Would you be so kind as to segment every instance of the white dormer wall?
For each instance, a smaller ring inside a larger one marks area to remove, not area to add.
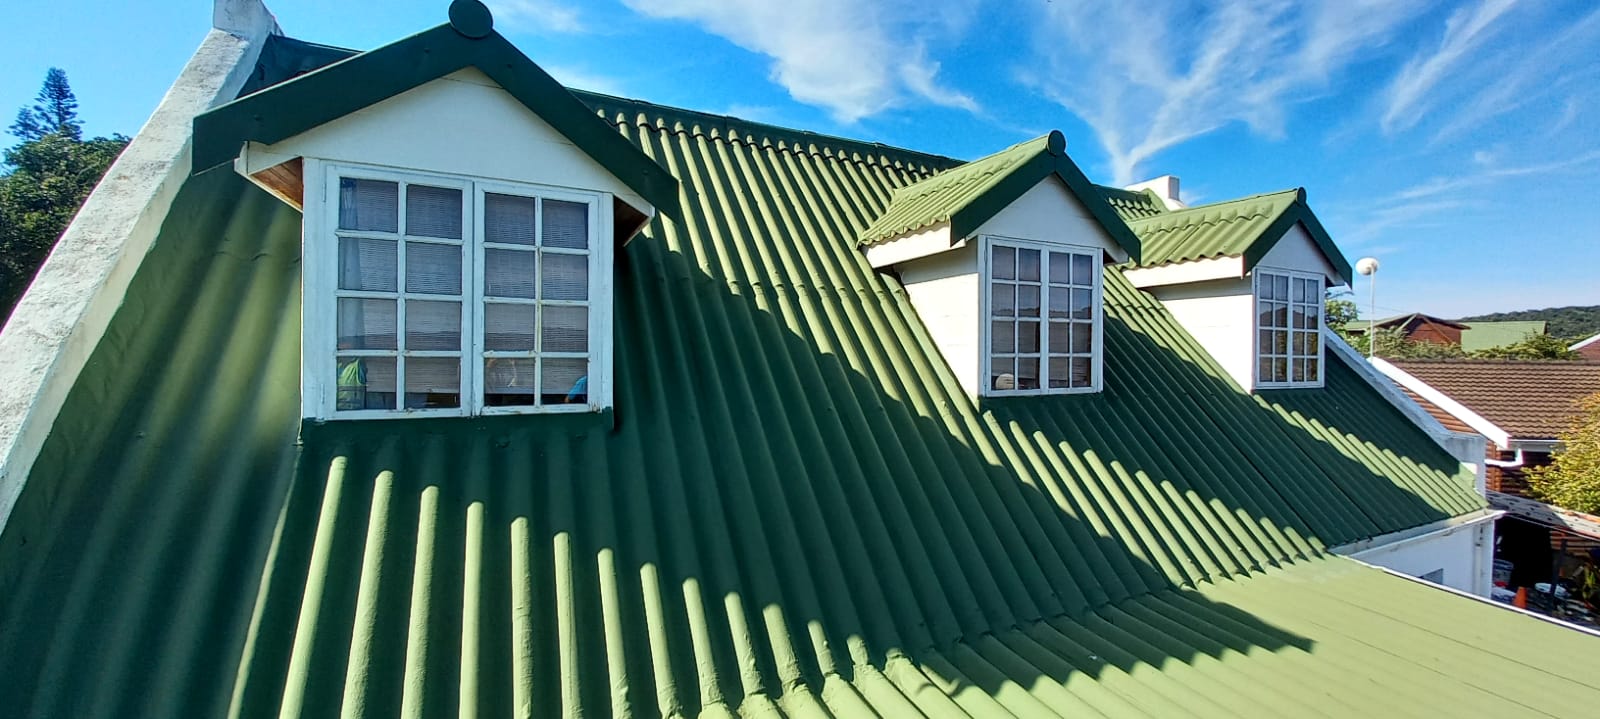
[[[977,236],[987,235],[1069,245],[1099,247],[1119,261],[1127,256],[1060,179],[1051,175],[982,225],[971,236],[951,241],[948,222],[869,249],[868,256],[875,266],[892,265],[899,275],[913,305],[952,371],[970,396],[977,397],[985,383],[982,375],[983,353],[988,349],[980,345],[984,320],[981,316],[983,280],[979,273]],[[910,258],[873,253],[873,249],[886,248],[909,240],[918,243],[919,252],[896,250]]]
[[[466,68],[269,146],[251,142],[245,153],[243,170],[246,177],[295,157],[393,167],[397,169],[447,174],[609,193],[649,215],[651,205],[477,68]]]
[[[1155,295],[1244,392],[1254,391],[1256,313],[1254,293],[1254,271],[1244,272],[1242,258],[1225,258],[1218,260],[1205,260],[1130,271],[1135,283]],[[1321,275],[1334,284],[1341,283],[1335,270],[1304,227],[1297,224],[1257,263],[1256,268],[1298,271]]]

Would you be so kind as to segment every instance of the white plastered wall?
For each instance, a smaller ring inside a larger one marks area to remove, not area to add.
[[[1296,224],[1267,252],[1257,264],[1258,267],[1273,268],[1320,274],[1337,284],[1343,284],[1336,271],[1309,234],[1302,225]]]
[[[28,288],[0,335],[0,414],[0,532],[4,528],[63,403],[121,303],[128,286],[158,234],[173,201],[191,171],[191,127],[196,114],[233,99],[249,77],[266,37],[279,31],[274,19],[259,0],[216,0],[211,29],[156,109],[87,199]]]
[[[1098,247],[1109,253],[1114,261],[1124,261],[1128,256],[1060,179],[1052,175],[1039,183],[981,225],[973,235],[989,235],[1089,247]]]
[[[1254,303],[1252,283],[1250,279],[1235,278],[1150,288],[1152,292],[1184,327],[1221,366],[1240,388],[1249,391],[1253,388],[1254,343],[1252,339]]]
[[[299,156],[334,161],[386,166],[402,170],[431,172],[611,193],[643,212],[651,212],[647,202],[559,132],[477,69],[466,68],[269,146],[252,145],[247,155],[247,173]]]
[[[1500,516],[1500,512],[1483,512],[1463,518],[1457,518],[1423,528],[1418,532],[1405,535],[1376,538],[1365,543],[1366,548],[1346,547],[1334,551],[1366,563],[1387,568],[1414,577],[1423,578],[1433,572],[1442,571],[1442,585],[1485,598],[1491,592],[1494,531],[1494,519]]]

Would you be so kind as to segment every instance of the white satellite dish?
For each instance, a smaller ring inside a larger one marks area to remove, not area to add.
[[[1356,264],[1356,269],[1358,273],[1364,276],[1369,276],[1374,274],[1379,268],[1379,263],[1377,259],[1372,257],[1360,258]]]

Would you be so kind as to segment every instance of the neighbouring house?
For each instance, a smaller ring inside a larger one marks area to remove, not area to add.
[[[1600,334],[1596,334],[1573,344],[1568,348],[1578,353],[1584,359],[1594,361],[1600,361]]]
[[[1398,330],[1405,339],[1416,342],[1424,342],[1443,345],[1462,345],[1464,335],[1469,329],[1469,325],[1459,322],[1420,313],[1413,313],[1378,320],[1370,324],[1358,320],[1347,325],[1345,331],[1353,335],[1363,336],[1372,328],[1384,330]]]
[[[1596,519],[1530,501],[1525,471],[1550,464],[1552,455],[1560,450],[1559,437],[1579,414],[1577,402],[1600,391],[1600,362],[1487,360],[1377,360],[1373,362],[1444,425],[1454,431],[1479,433],[1487,438],[1486,487],[1491,504],[1509,513],[1499,521],[1503,543],[1534,546],[1502,546],[1503,552],[1519,556],[1517,580],[1546,581],[1550,564],[1546,554],[1553,540],[1559,547],[1565,538],[1568,551],[1581,555],[1600,544],[1600,523]],[[1553,538],[1541,531],[1549,529],[1562,533]]]
[[[1532,336],[1546,334],[1547,322],[1542,320],[1535,321],[1470,321],[1466,323],[1467,328],[1461,332],[1460,343],[1463,351],[1471,352],[1508,346],[1522,342]]]
[[[1600,637],[1485,602],[1495,516],[1479,490],[1482,438],[1445,429],[1320,323],[1324,289],[1349,281],[1349,265],[1298,190],[1184,209],[1156,188],[1125,190],[1090,183],[1054,132],[971,162],[563,88],[497,32],[483,4],[455,0],[447,23],[363,53],[286,37],[258,0],[218,0],[211,33],[52,253],[0,337],[0,645],[0,691],[9,715],[27,717],[610,716],[1589,715],[1600,702]]]

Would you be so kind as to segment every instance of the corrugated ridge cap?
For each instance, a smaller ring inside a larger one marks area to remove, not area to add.
[[[1165,212],[1159,215],[1126,220],[1129,226],[1146,244],[1145,255],[1140,265],[1147,266],[1217,257],[1243,255],[1264,229],[1298,202],[1304,202],[1304,188],[1295,188]]]
[[[1000,151],[893,190],[889,207],[860,234],[859,241],[865,246],[908,232],[914,231],[951,219],[955,212],[992,187],[1020,165],[1049,150],[1052,135],[1047,135],[1014,144]]]

